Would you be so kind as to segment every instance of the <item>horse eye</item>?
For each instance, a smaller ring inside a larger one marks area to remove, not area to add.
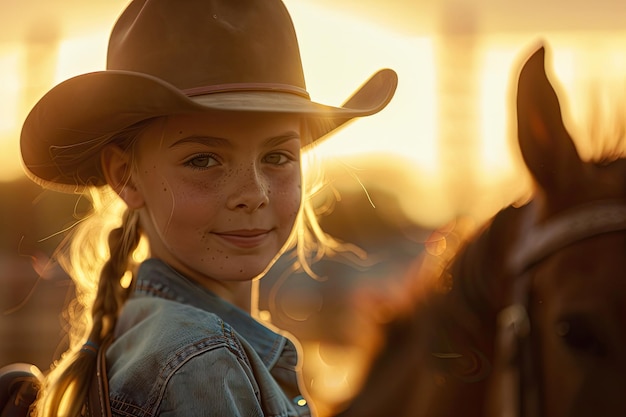
[[[559,321],[556,326],[556,332],[563,340],[568,347],[579,352],[598,357],[604,357],[607,353],[607,348],[600,338],[595,329],[591,324],[587,318],[572,316]]]

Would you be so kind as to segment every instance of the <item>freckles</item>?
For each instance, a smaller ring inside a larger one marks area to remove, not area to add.
[[[157,166],[155,165],[154,165],[150,168],[146,167],[143,172],[144,175],[147,176],[148,176],[153,172],[157,170]]]
[[[209,257],[208,260],[204,255],[200,259],[201,262],[214,262],[218,261],[221,256],[224,255],[224,250],[220,249],[215,249],[209,245],[206,245],[204,249]],[[208,243],[211,237],[211,232],[199,232],[200,236],[201,242]],[[226,255],[221,258],[221,260],[228,260],[230,255]]]

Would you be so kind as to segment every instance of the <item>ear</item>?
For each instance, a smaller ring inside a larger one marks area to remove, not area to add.
[[[517,95],[517,106],[518,140],[524,161],[537,183],[548,195],[561,192],[567,192],[577,184],[582,174],[584,165],[578,154],[573,141],[566,128],[562,119],[561,108],[556,93],[547,76],[545,69],[545,49],[542,45],[527,61],[522,69],[519,77]]]
[[[103,148],[101,155],[101,164],[104,175],[107,182],[113,189],[125,202],[130,209],[140,209],[144,204],[144,200],[142,194],[133,181],[132,174],[132,162],[130,154],[123,151],[118,145],[110,144]]]

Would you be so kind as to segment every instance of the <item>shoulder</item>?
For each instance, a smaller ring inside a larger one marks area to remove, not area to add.
[[[231,327],[215,314],[184,304],[158,298],[140,298],[128,302],[121,315],[116,330],[115,340],[107,352],[107,365],[112,405],[121,404],[125,407],[135,407],[142,410],[132,412],[148,416],[158,408],[166,389],[172,384],[172,380],[183,378],[200,381],[200,374],[206,379],[208,367],[212,366],[210,374],[220,379],[222,373],[237,368],[242,370],[243,379],[247,379],[250,367],[249,359],[238,337]],[[214,364],[224,364],[223,370]]]
[[[128,302],[121,314],[116,327],[114,344],[110,347],[107,357],[111,356],[111,360],[131,352],[144,356],[152,356],[161,363],[169,362],[172,352],[177,352],[178,360],[193,355],[195,351],[204,351],[224,347],[238,355],[244,355],[239,339],[231,327],[215,314],[189,305],[159,298],[139,298]],[[188,353],[181,355],[181,349]]]

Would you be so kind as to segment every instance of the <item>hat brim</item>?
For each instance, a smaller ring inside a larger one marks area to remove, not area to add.
[[[104,185],[104,180],[100,172],[99,151],[104,144],[102,138],[147,119],[161,116],[214,110],[227,111],[286,113],[297,114],[310,118],[324,119],[323,123],[314,124],[313,140],[317,141],[354,118],[375,114],[386,106],[393,96],[397,85],[397,75],[393,70],[383,69],[374,74],[339,108],[317,103],[299,95],[276,91],[240,91],[222,92],[190,97],[172,85],[158,78],[146,74],[127,71],[111,70],[83,74],[65,81],[52,89],[35,105],[25,120],[21,135],[21,151],[24,166],[29,177],[45,187],[64,192],[78,192],[86,185]],[[81,158],[76,158],[76,151],[81,152]]]

